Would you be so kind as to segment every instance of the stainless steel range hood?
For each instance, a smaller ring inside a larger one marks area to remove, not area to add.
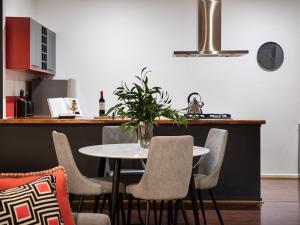
[[[177,57],[235,57],[243,55],[248,53],[248,50],[221,50],[221,0],[198,0],[198,51],[174,51],[174,55]]]

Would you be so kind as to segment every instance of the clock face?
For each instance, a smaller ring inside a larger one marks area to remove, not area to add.
[[[267,71],[274,71],[281,67],[282,64],[284,60],[284,54],[282,49],[281,46],[274,42],[266,42],[268,43],[264,43],[259,49],[257,55],[257,61],[261,68]]]

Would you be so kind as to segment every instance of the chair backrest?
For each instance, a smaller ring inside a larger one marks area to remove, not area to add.
[[[193,136],[157,136],[152,138],[149,149],[148,157],[145,172],[138,186],[139,190],[143,190],[143,199],[162,200],[182,199],[187,195],[192,171],[193,153]]]
[[[198,166],[196,169],[196,173],[204,174],[205,175],[209,176],[211,181],[216,185],[218,181],[219,176],[223,161],[225,153],[226,145],[228,136],[228,132],[227,130],[212,128],[209,132],[208,136],[206,140],[205,147],[209,149],[210,151],[209,153],[204,155],[200,158]]]
[[[129,143],[137,143],[137,137],[136,132],[133,131],[129,132],[123,132],[120,127],[121,126],[104,126],[102,130],[102,143],[105,144],[110,144]]]
[[[68,185],[68,189],[70,193],[77,193],[78,191],[77,189],[81,187],[77,183],[85,178],[84,177],[79,170],[73,157],[72,151],[67,137],[65,134],[56,132],[57,131],[53,131],[52,134],[55,149],[57,158],[59,165],[63,166],[65,169],[67,176]]]
[[[138,142],[137,137],[137,135],[135,131],[124,132],[122,131],[120,126],[104,126],[102,130],[102,144],[110,144],[131,143],[136,143]],[[142,169],[143,165],[139,161],[135,160],[122,160],[122,169]],[[106,175],[109,174],[111,170],[110,165],[113,165],[114,160],[110,159],[107,159],[106,162],[105,167],[105,171]]]

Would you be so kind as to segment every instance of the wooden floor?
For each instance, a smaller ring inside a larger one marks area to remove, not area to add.
[[[264,179],[262,182],[262,193],[263,203],[260,209],[242,210],[231,210],[227,209],[221,211],[225,225],[300,225],[300,207],[299,203],[300,197],[300,184],[298,180],[276,179],[277,180],[269,179]],[[208,225],[220,225],[214,210],[206,210],[207,218]],[[133,211],[133,216],[132,223],[137,225],[138,221],[136,211]],[[192,213],[189,209],[188,213],[190,224],[194,224]],[[181,214],[180,213],[179,218],[178,225],[184,225]],[[166,224],[166,215],[165,213],[163,224]],[[150,223],[154,224],[153,217]],[[202,216],[201,218],[201,224],[203,224]]]

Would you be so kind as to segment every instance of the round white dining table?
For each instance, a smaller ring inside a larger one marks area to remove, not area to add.
[[[118,194],[120,179],[121,159],[147,159],[148,155],[148,149],[142,148],[136,143],[129,143],[127,144],[113,144],[97,145],[84,147],[79,149],[79,152],[86,155],[94,157],[115,159],[114,171],[113,175],[112,196],[112,207],[111,224],[114,225],[116,220],[115,221],[117,210]],[[191,198],[194,215],[196,225],[200,224],[196,199],[195,186],[193,176],[191,176],[190,187],[189,187]],[[209,149],[197,146],[193,146],[193,157],[198,157],[208,153]]]
[[[148,155],[148,149],[142,148],[138,144],[134,143],[129,143],[127,144],[110,144],[100,145],[90,146],[84,147],[79,149],[79,152],[83,154],[95,157],[105,158],[118,159],[147,159]],[[193,156],[195,157],[203,155],[208,153],[209,149],[197,146],[193,146]]]

